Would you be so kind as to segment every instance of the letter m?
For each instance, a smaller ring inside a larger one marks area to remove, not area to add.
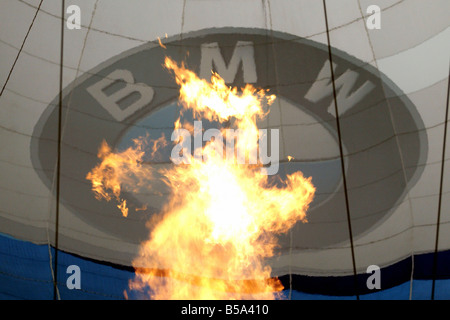
[[[211,77],[211,71],[215,68],[218,74],[223,78],[226,83],[230,83],[234,82],[238,69],[242,61],[243,79],[245,83],[253,83],[257,82],[256,66],[255,64],[253,43],[245,41],[238,41],[234,49],[231,59],[227,65],[221,53],[220,48],[217,42],[204,44],[201,47],[200,77],[209,80]]]

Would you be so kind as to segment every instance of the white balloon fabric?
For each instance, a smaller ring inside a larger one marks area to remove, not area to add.
[[[261,129],[280,129],[279,178],[299,170],[311,177],[317,193],[308,213],[308,223],[299,223],[280,239],[276,255],[268,262],[285,287],[286,299],[450,299],[450,184],[448,141],[444,131],[448,121],[450,37],[449,0],[354,0],[332,1],[288,0],[284,1],[116,0],[2,0],[0,4],[0,133],[0,243],[0,299],[122,299],[134,270],[130,263],[149,234],[145,222],[162,208],[168,192],[160,180],[154,179],[152,191],[124,195],[131,207],[146,210],[132,210],[127,218],[122,217],[114,203],[96,200],[86,175],[98,163],[97,152],[103,140],[122,151],[141,135],[170,137],[179,109],[177,84],[163,64],[165,55],[184,64],[205,79],[213,68],[229,85],[241,87],[248,83],[277,95],[268,118],[258,124]],[[156,159],[146,154],[145,162],[160,167],[170,167],[170,145]],[[67,284],[69,267],[76,265],[81,273],[83,291]],[[367,10],[375,4],[380,12]]]

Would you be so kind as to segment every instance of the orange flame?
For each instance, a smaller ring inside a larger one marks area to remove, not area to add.
[[[130,147],[126,150],[122,152],[113,152],[107,143],[104,140],[98,152],[98,157],[103,161],[86,175],[86,179],[91,180],[93,190],[97,199],[105,198],[108,202],[114,197],[119,202],[118,207],[126,218],[128,214],[128,208],[125,200],[120,197],[123,187],[128,191],[135,192],[140,189],[148,186],[148,181],[152,176],[152,168],[148,166],[142,165],[142,159],[145,154],[144,146],[146,140],[140,139],[133,140],[135,147]]]
[[[157,37],[159,44],[162,48],[166,49],[166,46],[162,43],[160,38],[158,37]],[[166,37],[167,39],[167,36]]]
[[[250,166],[236,164],[235,158],[229,159],[217,152],[224,149],[223,141],[215,140],[208,141],[203,148],[203,157],[198,158],[191,155],[189,163],[158,170],[171,192],[161,214],[149,222],[150,238],[141,245],[139,255],[132,261],[137,273],[130,285],[131,289],[147,292],[149,299],[216,299],[277,298],[283,287],[278,279],[271,277],[271,268],[264,260],[273,256],[277,243],[276,235],[287,232],[298,221],[306,222],[306,212],[313,198],[315,190],[310,178],[304,178],[301,172],[288,175],[282,187],[271,184],[260,163]],[[258,148],[258,131],[256,120],[265,117],[264,105],[273,103],[274,95],[267,97],[264,91],[247,85],[239,93],[237,89],[228,87],[220,76],[213,73],[210,82],[200,79],[191,71],[166,57],[165,66],[174,72],[176,81],[180,86],[180,100],[184,108],[192,110],[196,117],[223,122],[232,121],[232,125],[243,132],[230,152]],[[127,179],[131,173],[139,181],[152,178],[151,169],[145,169],[139,164],[142,159],[142,141],[123,153],[112,153],[107,145],[103,144],[99,153],[102,162],[87,175],[98,198],[112,199],[107,190],[111,190],[118,201],[126,205],[120,198],[121,185],[131,185]],[[175,128],[181,128],[180,119],[176,119]],[[227,130],[221,129],[224,136]],[[155,142],[153,148],[160,144]]]

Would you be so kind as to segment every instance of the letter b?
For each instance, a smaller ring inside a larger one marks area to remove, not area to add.
[[[233,313],[232,309],[232,305],[226,305],[226,314],[228,315]]]

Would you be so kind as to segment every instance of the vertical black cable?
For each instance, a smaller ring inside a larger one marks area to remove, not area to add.
[[[62,104],[63,96],[62,98],[63,84],[63,60],[64,48],[65,8],[65,0],[62,0],[61,17],[61,36],[60,43],[61,41],[60,52],[60,66],[59,89],[58,117],[58,126],[57,149],[56,181],[56,199],[55,222],[55,241],[54,245],[55,249],[54,262],[54,281],[53,300],[57,300],[58,296],[57,292],[58,272],[58,251],[59,225],[60,183],[61,161],[61,147],[62,125]]]
[[[449,74],[447,92],[446,105],[446,109],[444,121],[444,127],[443,142],[442,155],[441,168],[440,187],[439,194],[438,209],[436,227],[436,234],[434,256],[433,261],[432,282],[432,286],[431,299],[434,300],[435,296],[435,284],[437,276],[438,248],[439,240],[440,220],[441,216],[442,196],[443,191],[444,171],[445,166],[446,144],[447,133],[448,121],[449,105],[450,87],[450,62],[449,64]]]
[[[347,186],[345,170],[345,166],[343,150],[339,117],[337,98],[334,73],[330,39],[328,22],[326,4],[326,0],[323,0],[324,13],[325,17],[326,30],[328,47],[329,59],[331,74],[332,85],[333,89],[333,93],[335,108],[336,121],[339,144],[340,155],[343,180],[344,191],[346,207],[350,243],[354,278],[354,286],[357,299],[359,301],[358,285],[355,258],[354,245],[353,241],[351,221]]]
[[[23,49],[26,41],[34,23],[37,16],[40,10],[43,0],[41,0],[38,6],[35,14],[29,27],[21,46],[17,55],[9,72],[6,80],[0,92],[0,96],[2,95],[10,78],[14,68]]]

